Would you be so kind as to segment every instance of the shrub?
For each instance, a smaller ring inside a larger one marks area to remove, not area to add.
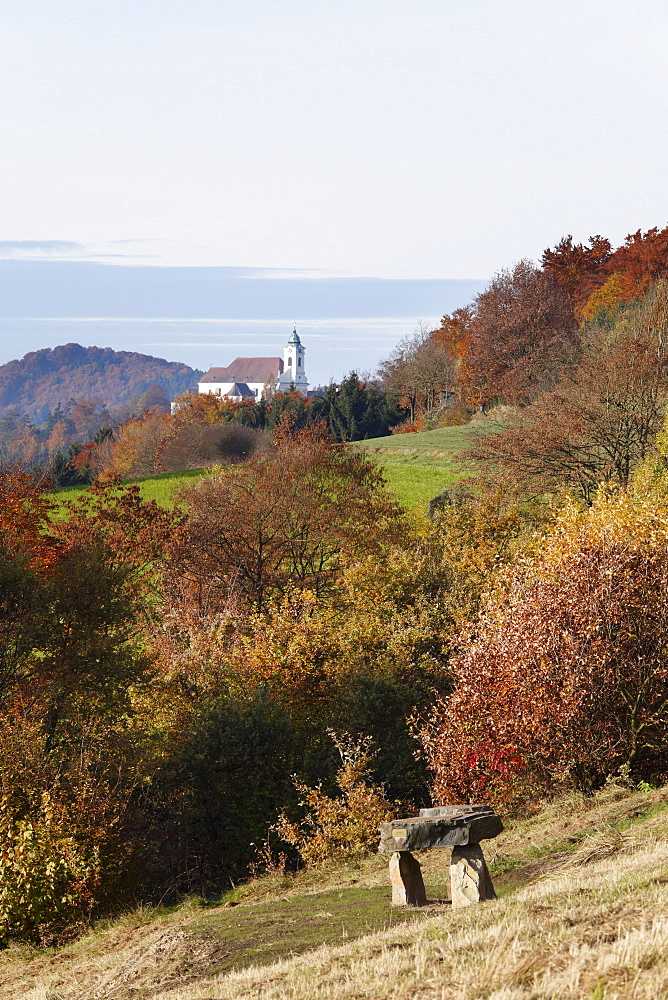
[[[15,818],[8,797],[0,798],[0,945],[6,945],[9,937],[45,943],[61,940],[79,926],[91,912],[100,878],[99,851],[94,844],[84,846],[71,835],[62,817],[57,817],[51,797],[45,792],[39,807],[29,818]]]
[[[269,435],[237,423],[230,423],[217,425],[187,426],[180,429],[169,441],[161,455],[161,468],[169,472],[180,471],[186,469],[207,467],[212,465],[238,462],[251,457],[263,444],[270,445]]]
[[[147,895],[172,898],[179,893],[221,891],[245,875],[254,855],[254,843],[260,843],[278,810],[295,799],[289,775],[296,765],[294,738],[288,718],[282,710],[260,692],[248,700],[221,699],[215,708],[202,710],[189,725],[190,732],[174,731],[172,745],[164,748],[162,762],[148,791],[147,829],[145,834]]]
[[[636,781],[665,770],[665,742],[668,736],[668,558],[665,512],[651,500],[625,494],[613,496],[602,494],[589,515],[569,506],[542,553],[507,575],[504,586],[488,599],[478,623],[461,637],[460,654],[452,663],[455,687],[451,697],[439,701],[421,737],[435,775],[434,800],[470,800],[494,795],[512,803],[536,792],[551,792],[566,784],[586,790],[602,784],[607,776],[626,764]]]
[[[292,822],[283,812],[275,828],[281,838],[298,851],[306,865],[318,865],[332,860],[355,858],[371,852],[377,845],[379,824],[393,816],[393,806],[386,800],[383,787],[367,783],[372,758],[370,738],[353,740],[345,734],[338,736],[331,733],[340,755],[342,764],[337,774],[337,782],[342,794],[334,799],[323,792],[321,785],[311,788],[295,778],[295,787],[302,796],[301,805],[309,810],[301,824]]]
[[[28,708],[5,704],[0,726],[0,944],[14,938],[55,944],[77,933],[92,913],[126,904],[136,881],[135,846],[128,834],[128,814],[133,793],[139,782],[138,766],[125,734],[88,719],[60,731],[55,745],[45,731],[39,704]]]

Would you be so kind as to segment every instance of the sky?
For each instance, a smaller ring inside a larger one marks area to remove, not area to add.
[[[108,347],[181,361],[201,370],[230,363],[237,356],[280,356],[295,324],[306,349],[306,374],[312,387],[339,380],[349,371],[374,375],[379,363],[402,337],[412,334],[420,325],[434,328],[441,314],[470,299],[485,287],[483,281],[435,279],[390,279],[340,276],[312,271],[170,265],[82,259],[87,248],[67,247],[68,259],[61,258],[52,246],[52,256],[20,256],[29,248],[13,247],[15,256],[0,260],[0,364],[33,350],[71,343]]]
[[[562,0],[557,4],[525,0],[48,0],[4,0],[0,14],[0,184],[2,192],[0,259],[80,263],[82,289],[90,273],[83,264],[272,270],[276,281],[313,277],[487,281],[494,272],[524,257],[538,260],[544,248],[570,232],[578,241],[598,232],[619,243],[628,232],[668,223],[665,177],[668,165],[668,3],[662,0]],[[39,342],[25,329],[1,331],[2,355]],[[441,313],[425,299],[424,308],[399,310],[387,318],[406,320],[401,329]],[[35,268],[35,298],[40,298],[40,268]],[[12,315],[0,301],[0,318]],[[346,303],[338,311],[354,320]]]

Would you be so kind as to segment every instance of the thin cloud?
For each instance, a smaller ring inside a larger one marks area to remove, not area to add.
[[[0,258],[11,259],[21,258],[30,259],[48,257],[58,257],[83,252],[83,245],[75,242],[55,240],[47,240],[41,241],[30,240],[26,241],[0,241]]]

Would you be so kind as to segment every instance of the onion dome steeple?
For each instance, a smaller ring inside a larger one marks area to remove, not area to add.
[[[293,388],[306,395],[308,391],[308,382],[305,372],[305,349],[297,332],[296,323],[284,349],[284,369],[277,382],[277,391],[285,391]]]

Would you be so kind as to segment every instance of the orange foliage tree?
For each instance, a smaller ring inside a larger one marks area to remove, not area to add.
[[[470,403],[485,406],[500,398],[510,405],[525,405],[555,384],[563,370],[573,362],[577,354],[579,344],[574,317],[567,295],[548,275],[535,268],[527,261],[521,261],[513,270],[500,272],[488,287],[475,301],[474,314],[466,333],[466,344],[462,373]]]
[[[546,249],[542,256],[542,269],[553,278],[559,286],[565,290],[573,303],[577,313],[584,305],[595,288],[602,284],[607,276],[605,268],[612,254],[612,245],[609,240],[599,235],[591,237],[587,244],[574,244],[572,235],[568,235],[560,240],[556,247]]]
[[[360,452],[332,444],[319,425],[310,425],[301,432],[277,436],[277,455],[272,459],[226,468],[189,486],[182,495],[189,513],[172,541],[168,575],[172,587],[185,588],[201,607],[223,608],[237,598],[260,609],[267,600],[294,585],[325,593],[338,572],[340,554],[380,544],[381,537],[391,537],[399,517],[399,507],[382,492],[382,473]]]
[[[578,318],[588,320],[596,318],[601,307],[605,308],[642,297],[656,280],[668,274],[668,226],[662,229],[655,227],[644,233],[640,230],[627,236],[621,246],[614,250],[609,240],[599,236],[591,237],[587,245],[573,243],[572,236],[564,237],[553,249],[547,248],[542,257],[542,268],[569,294]],[[607,285],[606,292],[601,290]]]

